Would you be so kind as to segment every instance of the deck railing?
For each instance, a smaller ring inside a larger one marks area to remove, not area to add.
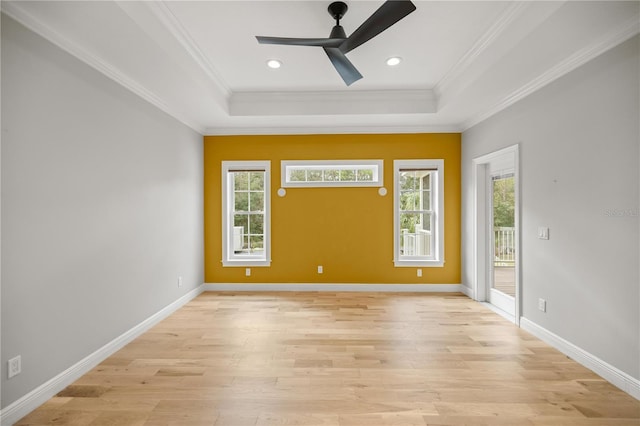
[[[431,233],[417,228],[415,233],[409,233],[407,229],[402,229],[401,240],[401,254],[408,256],[430,256],[431,240]]]
[[[515,266],[515,228],[511,227],[494,227],[494,266]]]

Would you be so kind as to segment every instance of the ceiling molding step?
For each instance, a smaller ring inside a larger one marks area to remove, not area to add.
[[[216,68],[211,62],[207,56],[200,48],[179,20],[173,13],[164,1],[152,1],[144,2],[166,29],[181,45],[195,62],[205,73],[216,86],[227,98],[233,93]]]
[[[205,135],[210,136],[256,135],[301,135],[324,134],[408,134],[431,133],[461,133],[461,128],[456,125],[427,125],[423,126],[314,126],[270,127],[228,127],[210,128],[205,131]]]
[[[519,44],[530,35],[551,16],[555,14],[567,1],[534,2],[526,1],[511,3],[500,16],[498,21],[474,46],[465,56],[462,64],[458,63],[453,68],[434,89],[439,102],[438,109],[442,110],[464,94],[465,90],[471,89],[477,84],[478,80],[491,73],[492,68],[500,65],[505,56],[513,52],[519,52]]]
[[[518,17],[522,15],[529,5],[528,2],[519,1],[510,3],[493,24],[460,59],[452,68],[437,84],[434,88],[435,93],[439,96],[456,80],[464,74],[478,57],[494,43],[498,38]]]
[[[593,43],[579,50],[564,60],[558,63],[531,81],[512,92],[486,111],[475,116],[461,124],[462,131],[465,131],[521,100],[597,57],[640,33],[640,17],[636,14],[615,29],[609,32]]]
[[[105,76],[174,118],[193,130],[202,134],[204,130],[201,126],[193,122],[182,114],[170,108],[168,104],[136,81],[132,79],[115,67],[93,54],[84,49],[44,23],[25,10],[19,7],[17,2],[1,2],[1,8],[2,12],[32,31],[99,72]]]
[[[344,115],[436,113],[437,100],[432,90],[379,90],[377,91],[355,91],[347,92],[343,91],[269,92],[233,92],[229,102],[230,116],[278,116],[287,115],[291,116],[310,115]]]

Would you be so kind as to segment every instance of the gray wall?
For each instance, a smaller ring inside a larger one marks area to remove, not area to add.
[[[202,137],[25,28],[2,15],[2,337],[2,408],[18,399],[203,283]],[[7,381],[6,360],[21,354],[23,373]],[[183,276],[183,287],[177,288],[177,276]]]
[[[523,316],[635,378],[640,378],[639,208],[640,176],[639,41],[636,37],[586,64],[488,120],[464,132],[462,149],[463,227],[463,283],[472,283],[473,268],[471,243],[473,226],[472,159],[513,144],[520,144],[521,186]],[[536,239],[538,226],[550,227],[550,241]],[[547,299],[547,313],[537,310],[537,298]]]

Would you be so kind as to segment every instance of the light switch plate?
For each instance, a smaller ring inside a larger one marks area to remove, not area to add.
[[[538,230],[538,239],[548,240],[549,238],[549,228],[547,227],[539,227]]]
[[[543,312],[546,312],[546,300],[541,298],[539,298],[538,303],[538,309]]]

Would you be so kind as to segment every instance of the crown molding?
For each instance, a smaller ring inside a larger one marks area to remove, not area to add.
[[[373,90],[371,91],[312,91],[290,92],[233,92],[229,102],[230,116],[276,116],[287,115],[291,116],[312,115],[408,114],[425,113],[436,113],[437,100],[432,90]]]
[[[171,10],[164,0],[154,1],[144,2],[165,28],[179,43],[193,60],[205,73],[218,90],[222,92],[227,99],[233,93],[216,68],[209,59],[203,52],[190,34]]]
[[[593,43],[581,49],[514,91],[486,110],[461,123],[461,130],[465,131],[539,90],[558,79],[640,33],[640,22],[638,14],[635,15]]]
[[[20,2],[1,2],[1,10],[5,14],[89,66],[93,68],[115,82],[192,129],[202,134],[204,130],[201,126],[191,120],[178,111],[172,108],[162,99],[136,81],[130,78],[123,72],[96,55],[88,51],[50,27],[24,9],[19,6]]]
[[[409,126],[405,125],[391,126],[335,126],[328,125],[324,126],[307,126],[253,127],[218,127],[206,129],[205,135],[210,136],[253,135],[301,135],[324,134],[407,134],[430,133],[461,133],[461,128],[456,125],[426,125],[422,126],[418,125]]]
[[[521,16],[530,3],[518,1],[516,2],[511,2],[492,25],[456,63],[451,69],[436,85],[434,89],[435,94],[439,97],[459,78],[466,72],[479,56],[489,48],[499,37],[517,18]]]

